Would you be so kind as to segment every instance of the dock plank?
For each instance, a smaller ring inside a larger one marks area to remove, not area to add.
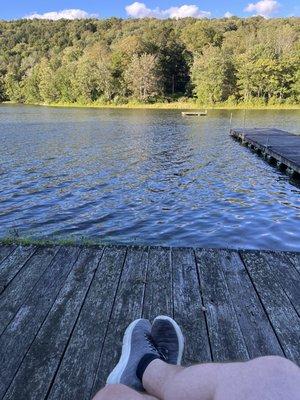
[[[218,255],[214,250],[206,249],[201,250],[196,250],[196,260],[199,272],[200,280],[201,290],[206,311],[213,361],[219,362],[233,360],[248,360],[249,356],[245,341],[231,299],[224,277],[222,269],[220,268]]]
[[[14,251],[17,247],[16,245],[0,245],[0,265],[6,257]]]
[[[171,260],[171,250],[168,248],[162,248],[158,247],[149,249],[147,273],[143,312],[143,317],[152,321],[157,315],[173,315],[172,279]]]
[[[55,378],[47,399],[50,400],[60,400],[89,399],[91,395],[94,379],[105,337],[108,324],[125,258],[126,248],[114,247],[106,247],[79,316],[77,322],[62,360],[60,364]]]
[[[255,286],[261,300],[268,314],[270,320],[283,349],[285,356],[299,364],[300,362],[300,327],[299,318],[289,299],[279,283],[277,281],[271,271],[269,265],[259,253],[248,251],[241,251],[240,254]]]
[[[104,385],[109,374],[117,362],[120,356],[124,332],[127,326],[134,320],[141,317],[143,308],[143,303],[145,291],[146,276],[148,257],[148,248],[142,247],[137,247],[128,249],[119,287],[116,297],[114,306],[108,328],[107,334],[105,340],[104,345],[95,379],[93,390],[93,395]]]
[[[57,247],[40,247],[24,266],[16,277],[7,288],[0,296],[0,336],[3,332],[9,323],[34,287],[36,283],[42,275],[53,259],[59,248]]]
[[[274,277],[281,286],[295,309],[300,317],[300,276],[296,269],[290,260],[283,253],[267,251],[259,253],[259,257],[262,257],[269,265],[272,273]]]
[[[89,288],[96,271],[104,249],[83,249],[73,267],[51,310],[37,336],[33,342],[4,398],[6,400],[18,398],[28,398],[45,399],[50,387],[61,358],[76,321],[87,292]]]
[[[51,267],[43,276],[39,281],[35,289],[21,306],[16,315],[0,338],[0,374],[1,378],[0,383],[0,399],[5,394],[15,374],[28,350],[50,309],[67,276],[76,260],[79,253],[79,249],[66,247],[59,250]]]
[[[241,259],[239,254],[235,251],[221,250],[216,253],[218,265],[223,269],[226,281],[239,322],[248,351],[251,358],[267,355],[276,355],[283,356],[284,354],[281,348],[280,344],[265,312],[258,296]]]
[[[10,254],[6,258],[0,265],[0,295],[8,285],[22,268],[25,264],[35,252],[36,248],[35,246],[22,246],[20,245]]]
[[[294,266],[300,275],[300,253],[286,252],[285,255],[291,262]]]
[[[9,252],[0,245],[0,254],[6,254],[1,263],[6,265],[2,273],[12,266],[14,276],[0,296],[0,326],[5,325],[0,336],[0,399],[17,400],[21,398],[58,400],[91,399],[94,393],[103,386],[109,373],[119,358],[124,331],[131,321],[142,316],[152,318],[159,314],[173,315],[181,327],[186,337],[184,366],[196,362],[245,360],[262,355],[283,355],[300,365],[300,319],[299,315],[300,275],[300,253],[247,250],[203,249],[114,245],[97,248],[92,246],[68,247],[36,246],[33,253],[22,253],[18,247]]]
[[[201,297],[194,251],[191,249],[179,249],[173,248],[171,253],[172,259],[173,281],[174,311],[174,317],[181,328],[185,337],[185,349],[183,361],[187,365],[199,362],[207,362],[211,361],[211,352],[208,334],[207,325],[203,302]]]

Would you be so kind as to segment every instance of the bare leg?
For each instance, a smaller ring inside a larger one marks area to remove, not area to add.
[[[147,392],[160,399],[167,400],[181,400],[185,399],[192,400],[271,400],[300,400],[300,369],[293,363],[283,358],[274,356],[262,357],[247,362],[243,362],[219,364],[205,364],[184,368],[167,364],[160,360],[154,360],[147,367],[143,376],[143,384]]]
[[[140,393],[124,385],[120,384],[115,384],[111,385],[107,385],[97,393],[93,399],[94,400],[158,400],[158,399],[152,396],[142,393]]]

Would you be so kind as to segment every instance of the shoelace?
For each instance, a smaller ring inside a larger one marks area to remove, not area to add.
[[[152,351],[156,351],[159,355],[162,360],[166,360],[167,358],[161,349],[157,347],[151,335],[150,335],[146,333],[144,334],[149,346],[150,347]]]

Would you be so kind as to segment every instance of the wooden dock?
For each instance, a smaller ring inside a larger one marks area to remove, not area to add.
[[[262,128],[244,129],[231,129],[230,132],[231,136],[232,136],[248,146],[253,150],[261,154],[271,162],[276,163],[279,168],[285,170],[291,174],[300,174],[300,135],[291,134],[291,133],[277,129]]]
[[[131,321],[142,316],[151,319],[160,314],[172,315],[181,326],[186,337],[185,364],[209,361],[245,360],[264,355],[283,355],[300,365],[300,253],[261,251],[244,251],[179,248],[115,246],[93,247],[51,246],[2,246],[0,253],[0,399],[54,399],[59,400],[90,399],[94,392],[104,385],[107,376],[119,357],[123,332]]]
[[[182,115],[185,116],[206,116],[207,114],[207,110],[203,111],[186,111],[184,112],[183,110]]]

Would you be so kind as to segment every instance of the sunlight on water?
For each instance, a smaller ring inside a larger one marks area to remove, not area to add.
[[[0,110],[0,233],[3,237],[16,228],[22,235],[49,236],[84,236],[112,241],[167,245],[300,250],[300,190],[298,184],[229,137],[230,111],[209,111],[207,117],[181,117],[181,111],[73,109],[1,105]],[[299,111],[246,111],[246,127],[275,127],[299,134]],[[243,111],[233,111],[233,126],[243,126]]]

